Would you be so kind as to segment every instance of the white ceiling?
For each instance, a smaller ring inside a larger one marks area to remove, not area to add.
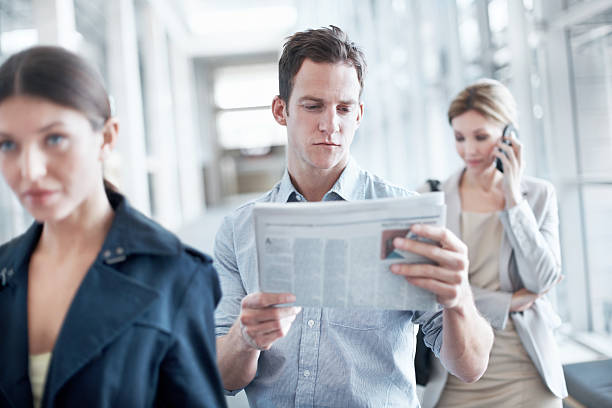
[[[255,1],[239,0],[177,0],[170,2],[163,0],[150,0],[161,18],[165,19],[166,24],[183,42],[187,51],[194,56],[216,56],[232,54],[274,52],[280,48],[281,40],[292,32],[297,22],[297,8],[294,0],[259,0]]]

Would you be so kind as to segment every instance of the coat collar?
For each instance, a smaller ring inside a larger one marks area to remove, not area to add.
[[[107,196],[116,214],[99,256],[102,260],[109,264],[121,262],[132,254],[141,254],[166,256],[179,254],[181,247],[181,243],[175,236],[129,205],[127,199],[118,193],[107,190]]]
[[[109,264],[121,262],[133,254],[142,254],[166,256],[178,254],[181,249],[181,243],[175,236],[132,207],[124,196],[118,193],[107,190],[107,195],[115,214],[110,228],[98,258]],[[0,252],[0,272],[5,268],[7,276],[12,269],[11,277],[19,271],[26,270],[30,257],[42,233],[42,224],[35,221],[24,234],[9,242],[7,250]],[[0,276],[0,285],[2,282],[2,276]]]
[[[180,241],[173,235],[131,207],[122,195],[106,191],[115,213],[114,219],[100,254],[88,271],[72,301],[54,347],[45,390],[43,405],[51,404],[56,394],[67,381],[93,358],[101,353],[102,349],[118,336],[149,308],[158,296],[157,291],[128,275],[129,267],[120,266],[134,254],[169,255],[178,253],[181,249]],[[0,270],[11,270],[11,275],[5,287],[0,287],[0,312],[5,312],[0,320],[0,370],[0,397],[4,393],[15,406],[31,405],[31,391],[28,373],[27,290],[28,285],[27,274],[30,257],[41,235],[42,227],[41,223],[34,223],[24,234],[0,248]]]

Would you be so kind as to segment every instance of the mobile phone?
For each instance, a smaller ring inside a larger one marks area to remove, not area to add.
[[[505,126],[503,130],[502,137],[502,142],[510,146],[512,146],[512,144],[510,140],[511,137],[518,138],[518,132],[514,126],[510,123]],[[502,161],[498,158],[496,158],[496,167],[499,171],[503,173],[503,165]]]

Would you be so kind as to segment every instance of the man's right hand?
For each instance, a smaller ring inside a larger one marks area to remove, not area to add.
[[[286,335],[297,315],[301,311],[301,307],[276,307],[276,305],[282,304],[293,303],[296,299],[294,295],[290,293],[271,293],[255,292],[244,297],[241,303],[241,311],[238,321],[243,342],[248,347],[260,350],[268,350],[276,340]]]

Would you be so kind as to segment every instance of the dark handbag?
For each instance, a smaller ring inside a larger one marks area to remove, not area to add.
[[[420,326],[416,338],[415,367],[416,384],[424,386],[428,383],[431,373],[432,367],[432,359],[436,358],[430,348],[425,345],[424,340],[424,335]],[[428,179],[427,182],[432,192],[436,191],[440,191],[440,181],[435,179]]]

